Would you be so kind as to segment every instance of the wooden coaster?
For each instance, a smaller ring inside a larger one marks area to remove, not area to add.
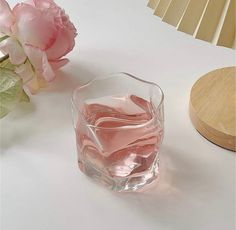
[[[202,135],[210,141],[224,148],[234,151],[236,151],[236,67],[229,67],[227,68],[219,69],[209,73],[200,78],[194,85],[191,91],[190,102],[190,117],[194,126],[200,133]]]

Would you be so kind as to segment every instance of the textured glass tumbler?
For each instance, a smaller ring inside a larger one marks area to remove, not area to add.
[[[159,152],[163,137],[164,129],[163,104],[164,96],[162,91],[159,86],[153,83],[147,82],[125,73],[118,73],[104,78],[99,78],[92,81],[85,85],[78,88],[74,91],[72,99],[73,119],[76,135],[76,139],[78,154],[78,160],[81,171],[93,179],[115,191],[134,191],[150,183],[158,177],[159,170]]]

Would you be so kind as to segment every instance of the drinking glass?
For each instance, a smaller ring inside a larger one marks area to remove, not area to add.
[[[164,128],[164,119],[163,106],[164,96],[160,87],[154,83],[145,81],[126,73],[117,73],[104,78],[98,78],[76,89],[73,94],[72,99],[73,121],[75,130],[78,155],[78,161],[80,170],[93,179],[115,191],[134,191],[152,182],[158,177],[159,171],[159,152],[163,138]]]

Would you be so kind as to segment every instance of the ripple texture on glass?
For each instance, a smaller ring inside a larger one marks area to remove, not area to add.
[[[78,121],[76,129],[77,143],[80,169],[86,174],[116,191],[126,191],[135,190],[153,181],[158,175],[158,155],[163,136],[162,118],[161,111],[153,107],[151,103],[141,98],[134,95],[111,96],[88,101],[84,104],[81,117]]]

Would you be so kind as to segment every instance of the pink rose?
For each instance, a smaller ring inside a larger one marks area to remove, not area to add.
[[[44,81],[51,82],[55,77],[54,70],[58,69],[68,63],[68,59],[62,57],[72,50],[75,44],[76,30],[74,26],[70,21],[64,10],[57,6],[53,0],[31,0],[17,4],[12,11],[5,0],[0,0],[0,36],[8,35],[10,37],[0,43],[0,50],[5,54],[9,54],[11,63],[19,66],[15,70],[27,82],[31,92],[35,92],[40,86],[40,82]]]

